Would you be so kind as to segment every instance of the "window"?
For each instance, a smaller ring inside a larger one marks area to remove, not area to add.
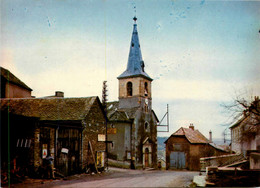
[[[127,85],[127,96],[132,96],[132,82],[128,82]]]
[[[144,66],[145,68],[144,61],[141,61],[142,72],[143,71],[144,73]]]
[[[147,123],[146,121],[144,127],[146,131],[148,131],[149,125],[148,121]]]
[[[179,144],[173,144],[173,150],[176,151],[180,151],[181,149],[181,145]]]
[[[145,89],[144,94],[146,96],[148,96],[148,84],[149,83],[145,82],[144,89]]]
[[[148,105],[146,103],[144,106],[145,113],[148,113]]]
[[[110,149],[114,149],[114,142],[111,142],[110,147]]]

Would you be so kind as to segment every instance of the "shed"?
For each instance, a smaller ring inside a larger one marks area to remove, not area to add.
[[[196,170],[200,170],[200,157],[206,157],[217,155],[226,154],[227,152],[219,148],[214,146],[204,135],[194,128],[193,123],[187,128],[182,127],[174,133],[164,142],[166,145],[166,169],[181,169]]]

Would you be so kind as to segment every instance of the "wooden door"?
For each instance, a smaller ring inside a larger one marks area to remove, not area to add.
[[[185,168],[185,160],[186,162],[185,153],[183,152],[171,152],[170,157],[170,168],[181,169]]]
[[[145,167],[149,167],[149,150],[147,147],[145,150]]]

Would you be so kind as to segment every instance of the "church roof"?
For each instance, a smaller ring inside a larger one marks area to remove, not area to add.
[[[119,79],[130,77],[135,77],[139,76],[144,77],[149,80],[153,80],[149,76],[144,70],[144,60],[143,62],[141,51],[139,39],[137,30],[137,26],[136,22],[137,18],[135,16],[134,19],[135,22],[133,26],[133,30],[131,42],[130,47],[129,55],[128,59],[127,68],[118,78]]]
[[[135,118],[135,115],[136,111],[140,108],[120,108],[119,110],[119,102],[117,101],[113,102],[108,102],[107,105],[107,116],[110,121],[128,121]]]

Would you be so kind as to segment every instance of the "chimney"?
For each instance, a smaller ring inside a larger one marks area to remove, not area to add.
[[[64,92],[60,91],[56,91],[55,93],[55,97],[59,97],[64,98]]]
[[[209,142],[212,143],[212,131],[210,129],[209,134]]]
[[[191,122],[189,128],[193,130],[194,130],[194,126]]]

